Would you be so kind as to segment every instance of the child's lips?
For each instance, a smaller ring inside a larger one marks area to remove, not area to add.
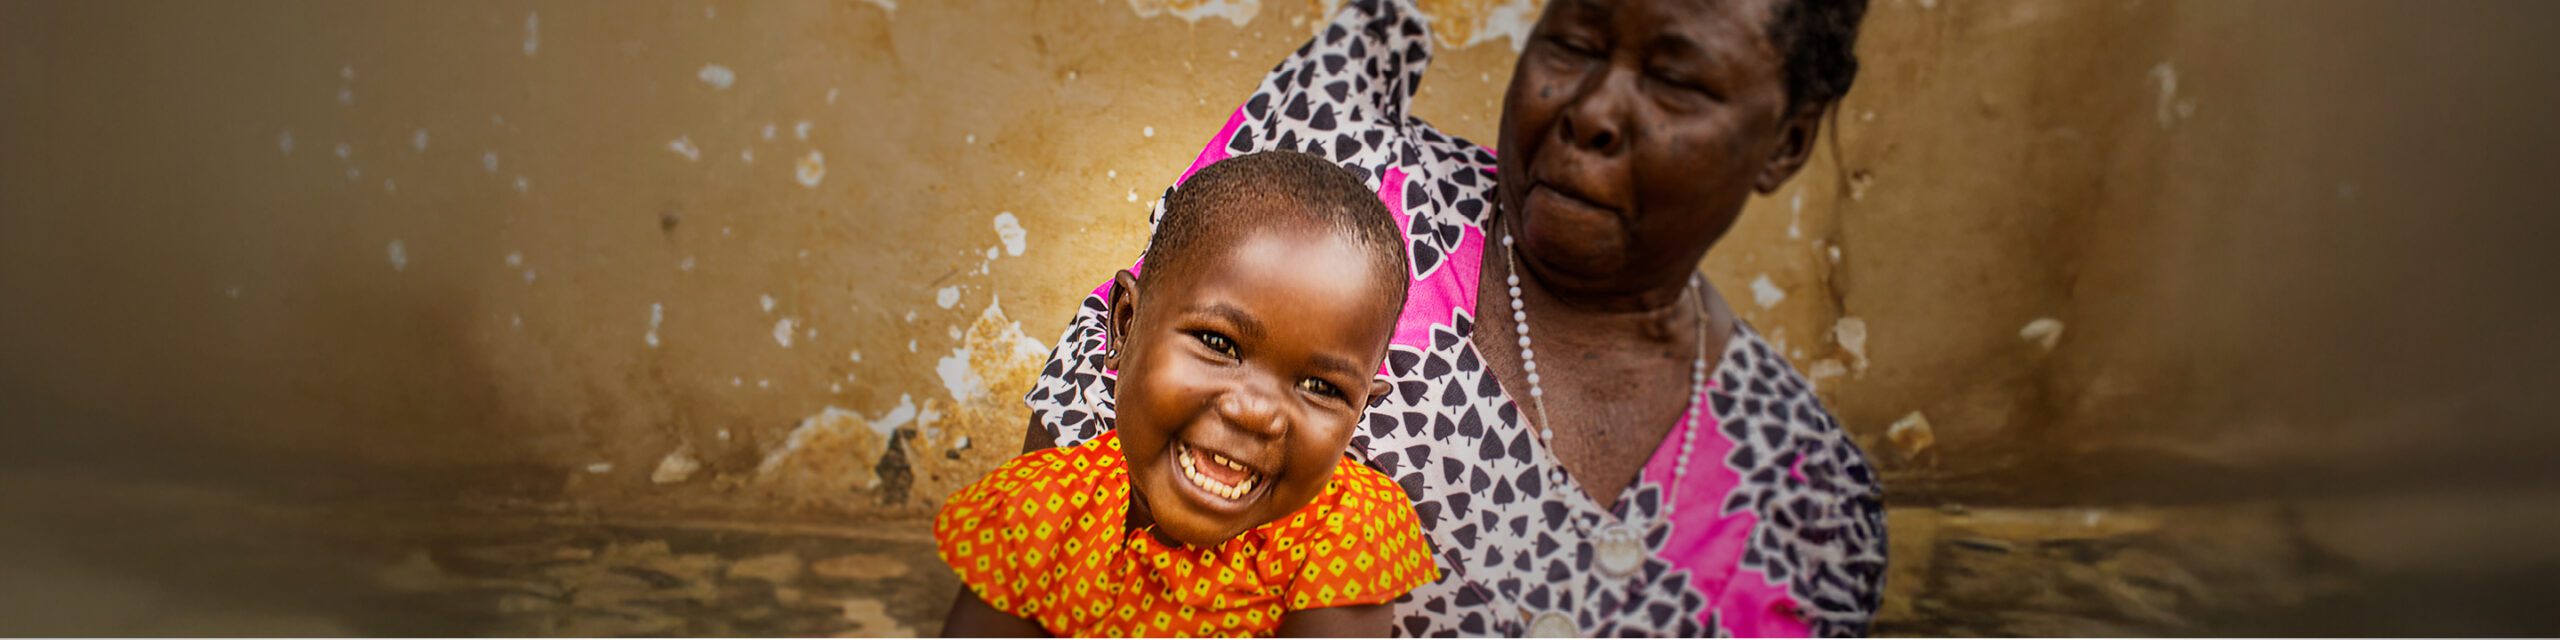
[[[1219,453],[1197,449],[1186,443],[1177,442],[1177,462],[1181,476],[1196,488],[1210,495],[1230,501],[1239,501],[1267,482],[1263,475],[1252,468]]]

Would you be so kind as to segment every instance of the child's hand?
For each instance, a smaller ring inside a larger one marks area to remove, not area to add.
[[[1281,618],[1277,635],[1283,637],[1385,637],[1392,631],[1393,617],[1393,603],[1308,609],[1284,614]]]

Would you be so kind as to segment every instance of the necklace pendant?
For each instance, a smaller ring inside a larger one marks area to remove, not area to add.
[[[1595,532],[1592,540],[1595,550],[1594,565],[1602,574],[1615,578],[1626,578],[1634,576],[1642,567],[1647,554],[1641,532],[1632,523],[1619,523],[1607,526]]]
[[[1583,636],[1577,624],[1567,615],[1558,611],[1544,611],[1531,614],[1526,633],[1527,637],[1579,637]]]

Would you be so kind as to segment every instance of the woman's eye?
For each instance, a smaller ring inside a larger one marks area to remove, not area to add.
[[[1303,390],[1322,396],[1338,398],[1342,397],[1338,389],[1330,383],[1320,379],[1310,378],[1301,381],[1298,386]]]
[[[1194,334],[1201,343],[1215,351],[1231,358],[1238,357],[1234,343],[1227,337],[1216,333],[1203,331]]]

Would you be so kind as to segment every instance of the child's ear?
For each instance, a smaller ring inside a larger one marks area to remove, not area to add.
[[[1117,370],[1127,342],[1126,337],[1131,335],[1139,295],[1137,276],[1127,269],[1121,269],[1115,274],[1111,287],[1105,321],[1105,350],[1104,365],[1106,369]]]
[[[1366,400],[1366,407],[1376,407],[1380,401],[1393,391],[1394,387],[1385,376],[1378,376],[1373,378]]]

